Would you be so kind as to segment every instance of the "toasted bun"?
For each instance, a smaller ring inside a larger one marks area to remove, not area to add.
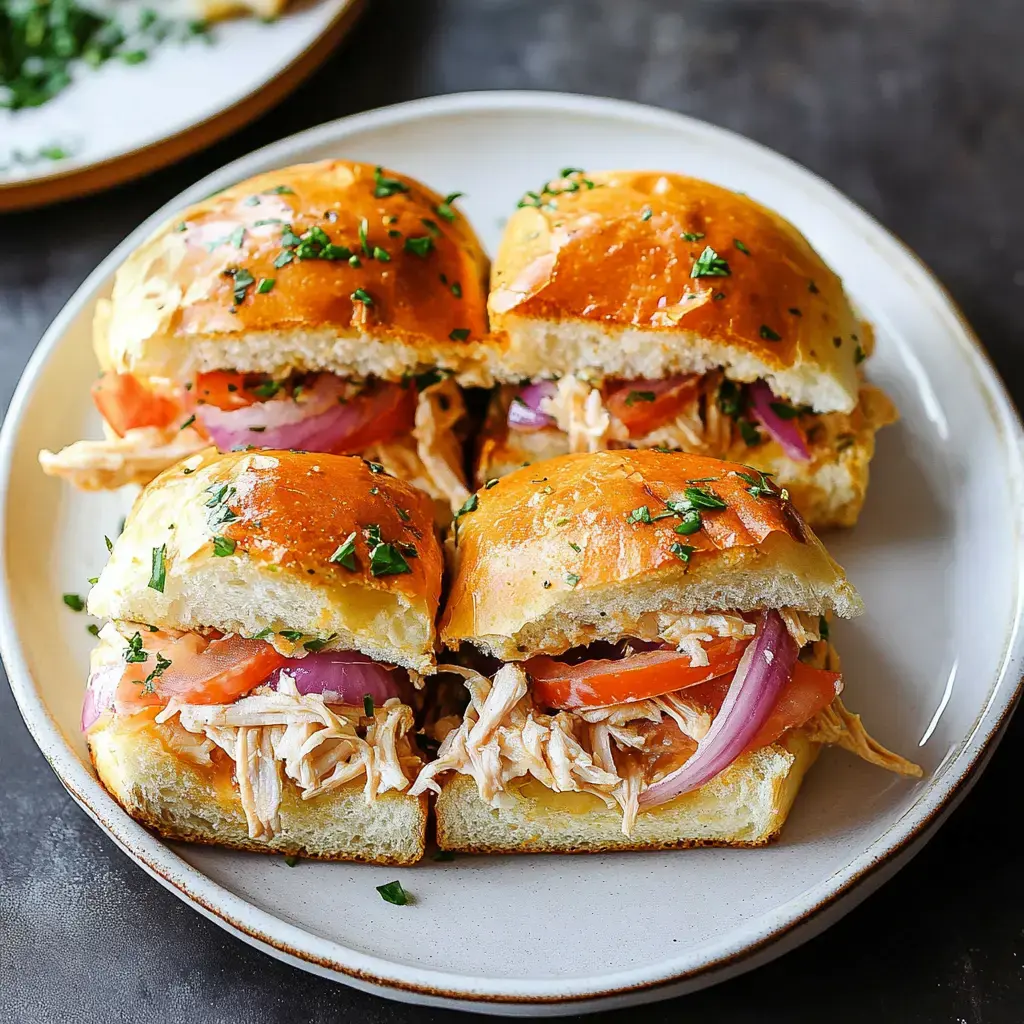
[[[521,208],[509,219],[493,268],[489,310],[497,342],[494,371],[500,379],[534,378],[578,372],[629,379],[656,378],[722,367],[736,381],[768,380],[776,394],[821,411],[852,410],[858,397],[855,363],[860,327],[839,281],[793,224],[746,196],[696,179],[663,172],[612,171],[581,175],[551,183],[552,188],[578,187]],[[694,265],[707,246],[728,263],[729,276],[692,276]]]
[[[554,793],[533,780],[517,788],[509,787],[513,800],[509,807],[493,808],[480,797],[473,778],[452,774],[444,784],[436,805],[436,840],[441,849],[472,853],[556,852],[572,853],[675,848],[708,845],[746,847],[763,845],[776,837],[785,822],[805,774],[820,750],[799,729],[786,734],[784,741],[744,756],[701,788],[654,809],[641,812],[629,837],[621,832],[621,812],[609,809],[598,797],[583,793]]]
[[[276,634],[291,629],[321,639],[332,637],[324,649],[355,649],[379,660],[429,673],[434,663],[435,622],[441,585],[442,553],[433,531],[433,509],[429,498],[417,489],[382,472],[376,473],[358,457],[267,451],[218,454],[212,448],[165,471],[140,494],[89,599],[89,611],[98,617],[186,630],[208,627],[249,637],[271,629],[274,645],[288,653],[297,646]],[[374,576],[365,528],[378,525],[383,542],[415,546],[406,559],[410,572]],[[351,534],[356,533],[354,571],[330,559]],[[150,586],[155,552],[162,550],[165,573],[163,592]],[[231,553],[217,556],[214,537],[225,537]]]
[[[862,387],[859,403],[852,414],[826,414],[827,418],[842,420],[841,425],[829,424],[827,430],[842,437],[841,443],[815,448],[811,462],[791,459],[777,442],[764,435],[757,448],[748,448],[742,441],[726,451],[713,452],[714,457],[741,459],[760,470],[772,473],[778,486],[788,488],[794,505],[814,530],[855,526],[866,496],[877,431],[897,417],[891,401],[876,387]],[[496,391],[478,441],[474,478],[476,488],[527,465],[569,453],[569,437],[556,427],[527,432],[508,429],[507,404]]]
[[[539,653],[556,653],[599,639],[658,636],[657,617],[711,609],[797,608],[815,614],[857,615],[861,609],[860,597],[788,500],[749,494],[749,467],[688,454],[625,450],[565,456],[516,471],[478,492],[477,507],[459,518],[455,577],[441,623],[441,639],[450,648],[466,641],[508,662]],[[632,512],[646,505],[653,517],[693,486],[710,490],[728,505],[721,511],[704,511],[700,531],[683,537],[673,530],[681,521],[674,515],[650,523],[628,521]],[[686,562],[672,548],[682,543],[693,550]]]
[[[117,271],[110,304],[98,309],[95,327],[97,352],[104,369],[186,381],[198,372],[224,369],[280,375],[290,370],[334,372],[346,376],[376,375],[388,379],[437,366],[459,369],[487,327],[485,314],[487,259],[467,219],[453,210],[451,221],[437,211],[444,198],[413,179],[384,169],[384,178],[408,189],[377,198],[377,170],[371,165],[338,160],[299,165],[260,175],[216,194],[175,215],[139,247]],[[295,258],[284,266],[274,266],[285,250],[282,236],[288,225],[297,237],[315,227],[360,258],[356,268],[345,259]],[[244,268],[255,281],[236,307],[234,269]],[[404,247],[408,238],[432,238],[432,249],[422,257]],[[372,259],[361,245],[360,222],[366,220],[368,249],[383,248],[391,260]],[[451,332],[469,329],[469,341],[451,341]],[[273,279],[272,290],[259,294],[256,282]],[[371,297],[372,306],[352,297],[360,288]]]
[[[353,781],[335,791],[304,802],[295,786],[286,784],[280,810],[281,828],[271,839],[250,839],[237,787],[232,784],[229,774],[198,766],[177,755],[163,743],[153,722],[135,722],[139,716],[110,716],[105,724],[92,729],[86,738],[90,755],[102,784],[131,816],[167,839],[218,845],[257,852],[289,854],[329,860],[362,861],[383,864],[410,864],[420,860],[424,852],[428,807],[426,797],[411,797],[390,791],[367,804],[361,780]]]

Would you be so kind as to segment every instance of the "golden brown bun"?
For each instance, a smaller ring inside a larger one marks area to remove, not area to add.
[[[743,462],[772,474],[777,485],[788,489],[794,504],[813,530],[855,526],[866,496],[877,431],[895,420],[897,414],[891,402],[880,389],[868,385],[861,389],[858,405],[852,413],[827,413],[818,417],[824,433],[823,443],[812,445],[810,461],[794,460],[764,432],[761,443],[751,448],[740,437],[724,451],[707,451],[713,457]],[[530,432],[509,429],[507,422],[508,401],[499,388],[493,397],[477,445],[473,486],[482,487],[487,480],[501,477],[521,467],[569,453],[569,437],[555,426]],[[646,447],[642,442],[633,442],[638,447]]]
[[[541,653],[558,653],[596,639],[657,638],[659,618],[708,609],[795,608],[814,614],[856,615],[862,609],[858,594],[789,501],[750,493],[749,467],[693,455],[639,449],[564,456],[516,471],[478,492],[477,507],[459,518],[455,575],[440,626],[442,643],[453,648],[466,641],[508,662]],[[646,505],[652,518],[665,510],[665,501],[683,499],[689,486],[708,490],[728,504],[722,511],[703,511],[700,531],[684,536],[673,531],[682,520],[672,515],[653,522],[629,522],[630,514]],[[686,562],[673,544],[692,549]]]
[[[251,839],[237,788],[231,781],[229,773],[195,765],[166,748],[153,721],[134,721],[140,716],[108,716],[106,722],[89,731],[87,742],[90,756],[103,785],[131,816],[166,839],[218,845],[257,852],[287,854],[337,861],[362,861],[381,864],[410,864],[420,860],[424,852],[428,807],[426,797],[412,797],[393,792],[382,794],[369,804],[364,800],[362,780],[352,781],[336,791],[303,801],[296,786],[285,784],[280,812],[281,828],[272,838]]]
[[[450,221],[436,211],[445,198],[411,178],[383,169],[384,180],[401,182],[408,190],[378,198],[376,169],[371,165],[338,160],[299,165],[260,175],[218,193],[173,216],[128,258],[116,274],[110,305],[100,304],[95,325],[97,354],[104,369],[185,381],[198,372],[226,369],[280,375],[288,371],[330,371],[345,376],[377,375],[389,379],[436,366],[458,369],[486,330],[486,257],[467,219],[457,212]],[[296,236],[316,227],[358,256],[362,266],[352,267],[347,259],[295,259],[276,267],[287,225]],[[229,273],[241,267],[255,280],[237,307],[233,296],[238,282]],[[360,221],[365,218],[369,251],[378,246],[390,256],[389,261],[369,257],[360,243]],[[432,238],[432,250],[422,257],[404,247],[407,239]],[[359,288],[370,295],[372,306],[352,297]],[[468,341],[452,341],[451,333],[469,329]],[[260,294],[257,282],[273,279],[272,290]],[[232,233],[244,230],[239,247]]]
[[[407,483],[373,470],[358,457],[267,451],[217,453],[212,448],[165,471],[139,495],[89,600],[90,612],[98,617],[190,631],[203,626],[251,637],[270,628],[274,645],[288,653],[299,647],[276,634],[284,629],[323,639],[333,636],[324,649],[359,650],[376,659],[429,673],[434,663],[435,627],[442,575],[442,554],[433,529],[433,507],[428,497]],[[373,575],[366,527],[377,526],[384,543],[406,545],[407,574]],[[352,533],[356,533],[354,571],[330,559]],[[166,577],[162,592],[150,586],[155,551],[163,548]],[[234,551],[218,556],[214,537],[224,537]]]
[[[541,197],[540,205],[520,208],[509,220],[494,264],[488,308],[497,342],[494,372],[503,381],[580,372],[627,379],[656,378],[723,367],[730,378],[740,381],[767,378],[777,395],[820,411],[851,410],[857,401],[856,351],[869,348],[839,281],[792,223],[746,196],[693,178],[656,171],[593,172],[550,184],[556,188],[579,186],[577,191]],[[707,246],[727,262],[730,275],[691,277],[693,266]]]
[[[472,777],[452,774],[444,783],[436,804],[437,844],[442,849],[471,853],[557,852],[572,853],[675,848],[708,845],[746,847],[763,845],[776,837],[785,822],[805,774],[817,756],[819,745],[809,741],[800,730],[793,730],[781,742],[744,756],[701,788],[651,810],[640,812],[630,836],[623,835],[621,811],[609,809],[599,798],[585,793],[554,793],[533,780],[518,788],[508,787],[515,804],[495,809],[481,798]]]

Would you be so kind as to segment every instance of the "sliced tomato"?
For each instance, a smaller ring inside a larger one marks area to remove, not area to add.
[[[671,420],[676,416],[681,406],[694,397],[700,384],[700,375],[691,374],[656,380],[635,380],[618,386],[607,395],[605,402],[608,411],[624,425],[632,438],[645,436]]]
[[[747,750],[754,750],[772,744],[787,730],[799,727],[830,705],[841,689],[841,674],[814,668],[798,660],[790,679],[785,685],[771,714],[749,745]],[[720,709],[732,680],[731,676],[704,683],[689,690],[686,696],[714,711]]]
[[[183,414],[181,403],[166,395],[156,392],[134,375],[129,373],[121,374],[108,371],[92,384],[91,392],[94,403],[106,422],[122,438],[128,430],[145,427],[167,427]]]
[[[538,656],[525,662],[524,667],[532,681],[531,689],[538,703],[547,707],[569,709],[592,706],[604,706],[621,702],[639,700],[703,683],[733,673],[749,640],[720,639],[706,646],[709,666],[694,668],[689,655],[672,650],[647,651],[616,660],[594,660],[571,665],[546,656]]]
[[[145,661],[127,664],[116,694],[117,707],[128,710],[153,705],[165,705],[173,698],[185,703],[202,704],[230,703],[259,685],[288,660],[265,641],[232,636],[212,641],[195,633],[186,633],[176,636],[168,633],[141,631],[142,647],[147,656]],[[160,669],[165,660],[170,663]]]
[[[417,396],[415,387],[386,382],[377,382],[347,401],[348,406],[361,413],[360,421],[344,439],[338,450],[347,453],[358,453],[373,444],[411,431],[414,425]]]
[[[193,393],[197,402],[212,405],[220,409],[229,411],[235,409],[244,408],[263,400],[253,389],[254,377],[231,371],[221,370],[199,374],[194,385]],[[247,380],[250,386],[246,387]]]

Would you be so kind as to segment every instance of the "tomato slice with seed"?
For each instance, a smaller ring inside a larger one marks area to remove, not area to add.
[[[608,411],[625,426],[631,438],[643,437],[673,419],[682,405],[694,398],[700,383],[700,375],[686,375],[657,380],[636,380],[619,386],[608,395],[605,402]]]
[[[546,656],[538,656],[525,662],[524,667],[532,681],[531,690],[538,703],[547,707],[567,709],[600,706],[644,699],[703,683],[733,673],[749,640],[725,639],[713,641],[705,647],[709,662],[705,667],[692,667],[689,654],[671,650],[658,650],[639,653],[618,660],[594,660],[572,665]]]
[[[166,428],[180,416],[184,418],[181,403],[152,389],[133,374],[107,371],[92,384],[91,393],[94,404],[109,426],[122,438],[131,429],[149,427]]]
[[[130,710],[153,705],[165,705],[172,699],[191,704],[231,703],[259,685],[288,660],[265,641],[247,639],[235,635],[212,640],[195,633],[185,633],[178,636],[169,633],[141,631],[142,647],[147,656],[145,661],[127,664],[116,693],[116,702],[120,710]],[[171,663],[146,682],[165,660]]]
[[[253,382],[260,383],[253,376],[226,370],[221,370],[198,374],[193,389],[193,395],[198,403],[207,404],[226,411],[247,407],[265,399],[253,392]],[[251,386],[246,387],[247,380]]]

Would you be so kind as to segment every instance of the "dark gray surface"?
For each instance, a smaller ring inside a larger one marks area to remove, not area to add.
[[[626,97],[680,110],[745,133],[811,167],[861,203],[929,261],[973,322],[1020,402],[1018,309],[1024,299],[1024,211],[1018,197],[1024,156],[1024,8],[1017,0],[775,0],[689,0],[371,0],[367,17],[334,57],[306,86],[261,121],[198,157],[110,194],[39,212],[0,217],[0,397],[6,405],[22,367],[47,324],[97,261],[137,223],[190,182],[251,149],[332,117],[423,95],[482,88],[544,88]],[[34,746],[5,687],[0,690],[0,1021],[230,1022],[439,1021],[455,1015],[385,1003],[285,966],[239,943],[172,897],[117,851],[67,796]],[[1019,814],[1024,718],[1018,718],[977,788],[913,865],[822,937],[768,967],[703,993],[606,1019],[847,1022],[998,1024],[1024,1020],[1024,879],[1017,846],[1005,838]],[[581,928],[594,912],[580,907]],[[964,495],[983,508],[984,495]]]

